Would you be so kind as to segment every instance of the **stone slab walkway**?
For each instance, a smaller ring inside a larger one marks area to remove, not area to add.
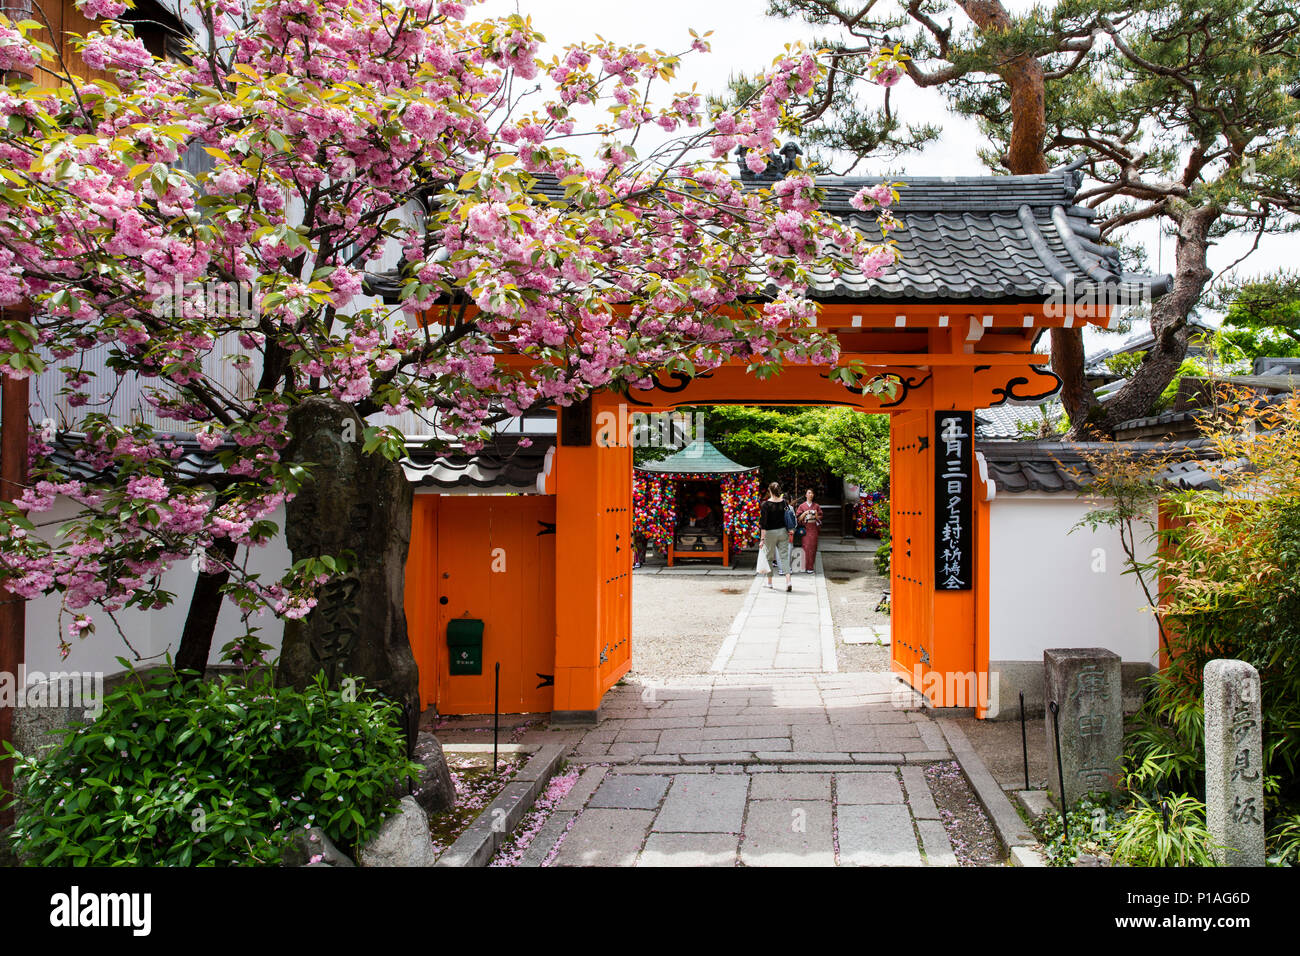
[[[814,575],[797,573],[792,576],[792,592],[785,591],[782,576],[773,576],[773,588],[766,587],[766,576],[759,575],[754,578],[745,602],[717,653],[710,671],[720,673],[833,672],[837,670],[834,640],[834,628],[821,560],[817,555]]]
[[[552,866],[956,866],[957,860],[920,767],[868,766],[825,767],[755,764],[682,767],[656,772],[646,765],[596,766],[586,769],[575,788],[590,793],[577,811],[562,811],[566,830],[535,849],[538,859],[559,844]]]
[[[582,762],[629,762],[668,765],[711,763],[754,763],[905,764],[952,758],[939,727],[920,709],[918,696],[892,674],[870,673],[830,674],[756,674],[713,674],[615,687],[605,696],[599,726],[584,733],[576,744],[571,759]]]
[[[920,709],[917,695],[890,674],[834,674],[755,671],[747,674],[720,673],[656,683],[630,683],[613,689],[604,702],[600,724],[582,735],[569,759],[587,766],[562,808],[575,814],[547,851],[559,843],[553,866],[826,866],[957,865],[921,765],[953,757],[938,726]]]
[[[629,680],[606,693],[596,728],[525,732],[522,740],[564,738],[570,745],[569,762],[586,767],[529,848],[525,865],[594,866],[954,866],[958,863],[923,765],[955,758],[940,727],[921,707],[922,698],[892,673],[835,673],[834,631],[820,557],[814,575],[795,575],[795,591],[767,590],[764,577],[755,579],[708,673],[659,681]]]
[[[601,706],[601,722],[575,742],[570,761],[589,765],[565,800],[566,830],[550,842],[555,866],[822,866],[957,865],[921,765],[953,758],[941,730],[920,707],[921,699],[897,677],[882,673],[836,673],[833,623],[819,555],[814,575],[794,575],[794,591],[767,589],[765,577],[754,578],[744,604],[717,652],[710,673],[658,682],[632,681],[610,690]]]

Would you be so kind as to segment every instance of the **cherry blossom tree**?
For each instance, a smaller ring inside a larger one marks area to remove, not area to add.
[[[310,613],[320,586],[346,566],[346,554],[309,556],[274,583],[258,579],[237,557],[277,534],[271,515],[311,478],[311,468],[284,459],[293,410],[311,396],[326,396],[365,419],[416,411],[440,437],[476,450],[499,418],[579,400],[595,389],[642,384],[657,368],[696,372],[738,358],[765,372],[786,361],[836,362],[836,341],[814,329],[805,287],[812,267],[839,262],[878,276],[894,262],[888,189],[861,192],[854,205],[879,211],[881,234],[866,236],[819,210],[820,192],[809,174],[742,186],[725,163],[742,146],[750,169],[761,171],[824,69],[813,53],[792,46],[780,55],[743,108],[720,113],[692,91],[670,90],[682,56],[708,50],[701,36],[679,55],[601,41],[569,46],[543,60],[543,39],[525,16],[472,19],[467,3],[394,0],[198,0],[184,12],[186,59],[156,59],[132,32],[123,0],[84,0],[80,7],[100,29],[75,43],[92,79],[76,75],[65,52],[37,40],[38,21],[0,22],[0,69],[28,74],[0,87],[0,305],[30,304],[30,319],[7,322],[0,339],[0,371],[18,378],[57,368],[70,415],[30,442],[30,485],[17,508],[0,513],[0,582],[22,598],[58,592],[68,615],[63,652],[105,612],[169,604],[160,576],[173,562],[195,560],[199,576],[177,662],[203,669],[221,600],[294,620]],[[196,471],[175,434],[117,419],[100,405],[85,367],[95,352],[121,377],[144,380],[148,402],[221,464]],[[382,423],[364,423],[365,452],[396,459],[405,454],[402,435]],[[37,527],[60,496],[78,508],[57,539]],[[374,274],[396,262],[397,307],[369,295]],[[870,64],[883,84],[899,75],[887,51]],[[217,370],[232,362],[248,387],[232,390]]]

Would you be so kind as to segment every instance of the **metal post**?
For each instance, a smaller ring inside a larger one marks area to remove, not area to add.
[[[499,716],[499,688],[500,664],[498,660],[495,665],[494,670],[494,707],[493,770],[494,776],[497,772],[498,760]]]
[[[1049,708],[1052,715],[1058,775],[1059,795],[1061,807],[1064,841],[1069,843],[1068,810],[1063,778],[1063,769],[1060,746],[1059,725],[1059,704],[1054,700],[1049,703]]]
[[[1022,749],[1024,770],[1025,788],[1026,792],[1030,789],[1028,755],[1027,754],[1027,739],[1026,722],[1024,702],[1024,694],[1022,690],[1019,694],[1020,718],[1022,733]]]

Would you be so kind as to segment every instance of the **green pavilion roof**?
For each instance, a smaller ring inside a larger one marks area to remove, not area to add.
[[[636,466],[638,470],[649,472],[664,473],[721,474],[745,472],[757,470],[757,466],[749,467],[738,464],[725,456],[706,440],[695,440],[668,458]]]

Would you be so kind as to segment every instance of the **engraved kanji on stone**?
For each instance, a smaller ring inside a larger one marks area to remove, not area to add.
[[[1086,665],[1080,669],[1076,677],[1075,689],[1070,699],[1074,701],[1086,696],[1094,696],[1102,700],[1109,700],[1109,694],[1106,684],[1106,678],[1102,668],[1096,665]]]
[[[1237,796],[1231,811],[1231,817],[1234,823],[1242,823],[1263,824],[1263,820],[1259,815],[1256,806],[1256,801],[1254,797],[1242,798]]]
[[[1233,768],[1230,775],[1230,780],[1239,780],[1253,781],[1259,779],[1259,769],[1252,770],[1250,764],[1250,749],[1243,749],[1235,755]]]
[[[1104,714],[1083,714],[1078,719],[1078,724],[1080,736],[1094,736],[1104,734],[1106,719]]]
[[[1231,732],[1235,743],[1239,743],[1247,737],[1256,727],[1256,722],[1251,716],[1251,709],[1243,696],[1243,701],[1233,710],[1232,717]]]
[[[1078,775],[1084,786],[1088,791],[1099,791],[1107,788],[1109,780],[1112,776],[1112,772],[1106,768],[1086,768],[1078,771]]]
[[[1046,741],[1049,758],[1048,776],[1052,784],[1048,788],[1057,807],[1070,806],[1089,793],[1114,793],[1121,766],[1122,726],[1120,657],[1104,648],[1062,648],[1044,650],[1044,684],[1045,700],[1058,706],[1046,708],[1045,721]]]
[[[1258,670],[1247,662],[1233,659],[1214,659],[1205,664],[1203,683],[1204,687],[1206,794],[1206,819],[1212,842],[1211,849],[1219,865],[1238,866],[1265,866],[1267,853],[1263,767],[1262,714],[1260,704]]]

